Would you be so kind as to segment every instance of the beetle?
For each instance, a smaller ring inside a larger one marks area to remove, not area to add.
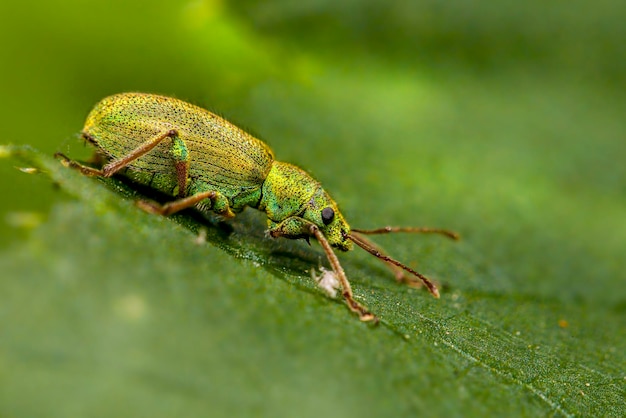
[[[303,239],[315,238],[321,244],[342,290],[342,295],[350,310],[356,313],[362,321],[377,321],[377,317],[355,299],[346,275],[333,249],[349,252],[355,244],[385,262],[392,270],[398,280],[413,286],[424,285],[434,297],[439,298],[437,287],[428,278],[387,255],[364,235],[401,232],[442,234],[458,240],[458,234],[438,228],[390,227],[368,230],[350,228],[335,202],[318,182],[302,169],[292,164],[277,161],[268,145],[220,117],[204,109],[174,98],[144,93],[122,93],[104,98],[89,112],[81,136],[96,148],[96,152],[106,163],[100,169],[84,165],[60,153],[55,154],[63,164],[89,176],[109,177],[117,173],[122,174],[134,181],[174,197],[172,201],[163,204],[139,200],[138,205],[146,211],[166,216],[192,206],[201,211],[212,211],[229,219],[248,206],[264,211],[267,216],[269,235],[274,238]],[[419,280],[406,276],[403,272],[408,272]]]

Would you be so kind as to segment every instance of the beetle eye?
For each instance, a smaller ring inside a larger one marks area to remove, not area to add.
[[[327,225],[331,223],[334,217],[334,211],[331,207],[327,207],[322,210],[321,214],[322,220],[325,225]]]

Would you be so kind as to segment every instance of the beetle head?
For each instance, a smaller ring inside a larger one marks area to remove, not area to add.
[[[302,216],[306,220],[315,224],[322,232],[330,244],[334,247],[344,251],[352,250],[352,243],[348,238],[350,232],[350,228],[333,200],[324,189],[320,186],[316,191],[307,204]]]

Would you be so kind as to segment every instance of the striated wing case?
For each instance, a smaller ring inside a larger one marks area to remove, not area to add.
[[[141,93],[124,93],[108,97],[99,102],[88,116],[83,132],[112,160],[126,155],[146,141],[172,129],[176,129],[189,150],[189,175],[192,181],[199,181],[213,186],[227,195],[232,196],[243,190],[251,190],[260,188],[271,167],[273,154],[267,145],[220,117],[204,109],[173,98]],[[145,155],[132,162],[129,168],[151,174],[175,176],[174,162],[170,155],[171,141],[167,139]]]

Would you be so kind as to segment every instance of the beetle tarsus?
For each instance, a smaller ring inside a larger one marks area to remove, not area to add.
[[[79,170],[83,175],[90,176],[102,176],[103,172],[102,171],[79,163],[69,158],[60,152],[56,152],[54,155],[55,158],[60,159],[61,164],[66,167],[73,169]]]
[[[363,305],[359,304],[353,297],[351,293],[344,291],[342,294],[351,311],[356,313],[359,315],[359,319],[363,322],[369,322],[378,323],[379,321],[378,317],[377,317],[366,309]]]

